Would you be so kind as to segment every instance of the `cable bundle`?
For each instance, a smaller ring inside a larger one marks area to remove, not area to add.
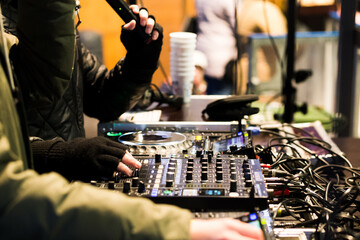
[[[291,228],[307,227],[316,229],[313,235],[313,239],[360,239],[360,174],[359,169],[353,168],[349,160],[344,156],[333,151],[330,144],[301,129],[295,129],[302,134],[296,134],[282,130],[274,131],[262,128],[261,133],[270,139],[266,146],[256,145],[255,150],[260,159],[265,159],[271,168],[263,173],[283,180],[268,186],[274,189],[275,198],[269,201],[273,209],[274,227]],[[287,124],[288,127],[296,128]],[[268,163],[270,158],[272,162]],[[321,152],[326,154],[316,153]]]

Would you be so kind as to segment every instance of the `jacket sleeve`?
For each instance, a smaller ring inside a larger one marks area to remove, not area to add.
[[[162,27],[157,24],[156,27],[160,32],[158,40],[152,42],[147,44],[140,40],[134,32],[123,30],[121,35],[121,39],[127,51],[126,57],[118,62],[112,70],[108,71],[104,65],[100,64],[96,57],[92,54],[81,43],[81,60],[83,65],[84,89],[84,111],[88,116],[97,118],[101,121],[109,121],[117,119],[123,113],[133,108],[142,97],[146,89],[150,86],[153,74],[158,66],[158,61],[162,45]]]
[[[110,239],[134,240],[139,239],[188,239],[191,215],[188,211],[169,205],[157,205],[146,199],[125,196],[124,194],[100,189],[81,183],[69,183],[59,175],[54,173],[38,175],[32,170],[21,171],[22,163],[19,159],[0,166],[0,191],[2,196],[0,200],[0,206],[3,211],[0,215],[0,239]],[[21,231],[18,230],[21,225]]]
[[[95,117],[101,121],[109,121],[117,119],[120,115],[135,106],[137,102],[141,99],[145,91],[151,85],[152,76],[156,69],[157,68],[141,69],[134,66],[124,67],[124,59],[119,60],[113,69],[109,70],[102,64],[98,60],[83,44],[81,44],[83,65],[84,89],[83,95],[84,101],[84,113],[91,117]]]
[[[23,0],[18,2],[18,16],[16,33],[19,39],[19,43],[16,49],[11,55],[14,61],[16,73],[24,92],[25,101],[28,107],[36,106],[40,106],[51,103],[55,100],[60,98],[67,87],[71,77],[75,56],[75,33],[74,18],[75,0]]]

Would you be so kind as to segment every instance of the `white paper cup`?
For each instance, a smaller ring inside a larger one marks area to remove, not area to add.
[[[190,102],[191,94],[192,96],[193,81],[194,77],[193,75],[187,76],[183,76],[177,75],[177,76],[173,78],[173,87],[175,92],[183,97],[183,101],[185,104]]]
[[[195,33],[185,32],[174,32],[170,34],[170,73],[172,80],[175,94],[182,96],[184,103],[189,103],[192,92],[194,76],[195,76],[194,55],[196,44],[196,39],[197,35]]]
[[[196,40],[197,35],[195,33],[187,32],[173,32],[168,35],[170,35],[170,39],[174,41],[189,41],[193,40],[192,41]]]

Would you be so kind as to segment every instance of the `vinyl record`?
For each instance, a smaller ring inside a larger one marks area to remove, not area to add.
[[[186,136],[180,133],[175,132],[161,131],[149,131],[145,132],[142,131],[138,132],[131,132],[124,134],[123,135],[119,137],[119,142],[120,142],[127,145],[173,145],[181,143],[185,141],[186,140]]]

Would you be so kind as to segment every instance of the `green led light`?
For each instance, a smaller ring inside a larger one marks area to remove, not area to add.
[[[107,132],[107,134],[106,135],[110,137],[113,137],[120,136],[123,134],[120,132]]]
[[[119,8],[120,12],[122,9],[123,8]]]
[[[162,192],[166,195],[168,195],[172,193],[172,191],[170,190],[165,190]]]

